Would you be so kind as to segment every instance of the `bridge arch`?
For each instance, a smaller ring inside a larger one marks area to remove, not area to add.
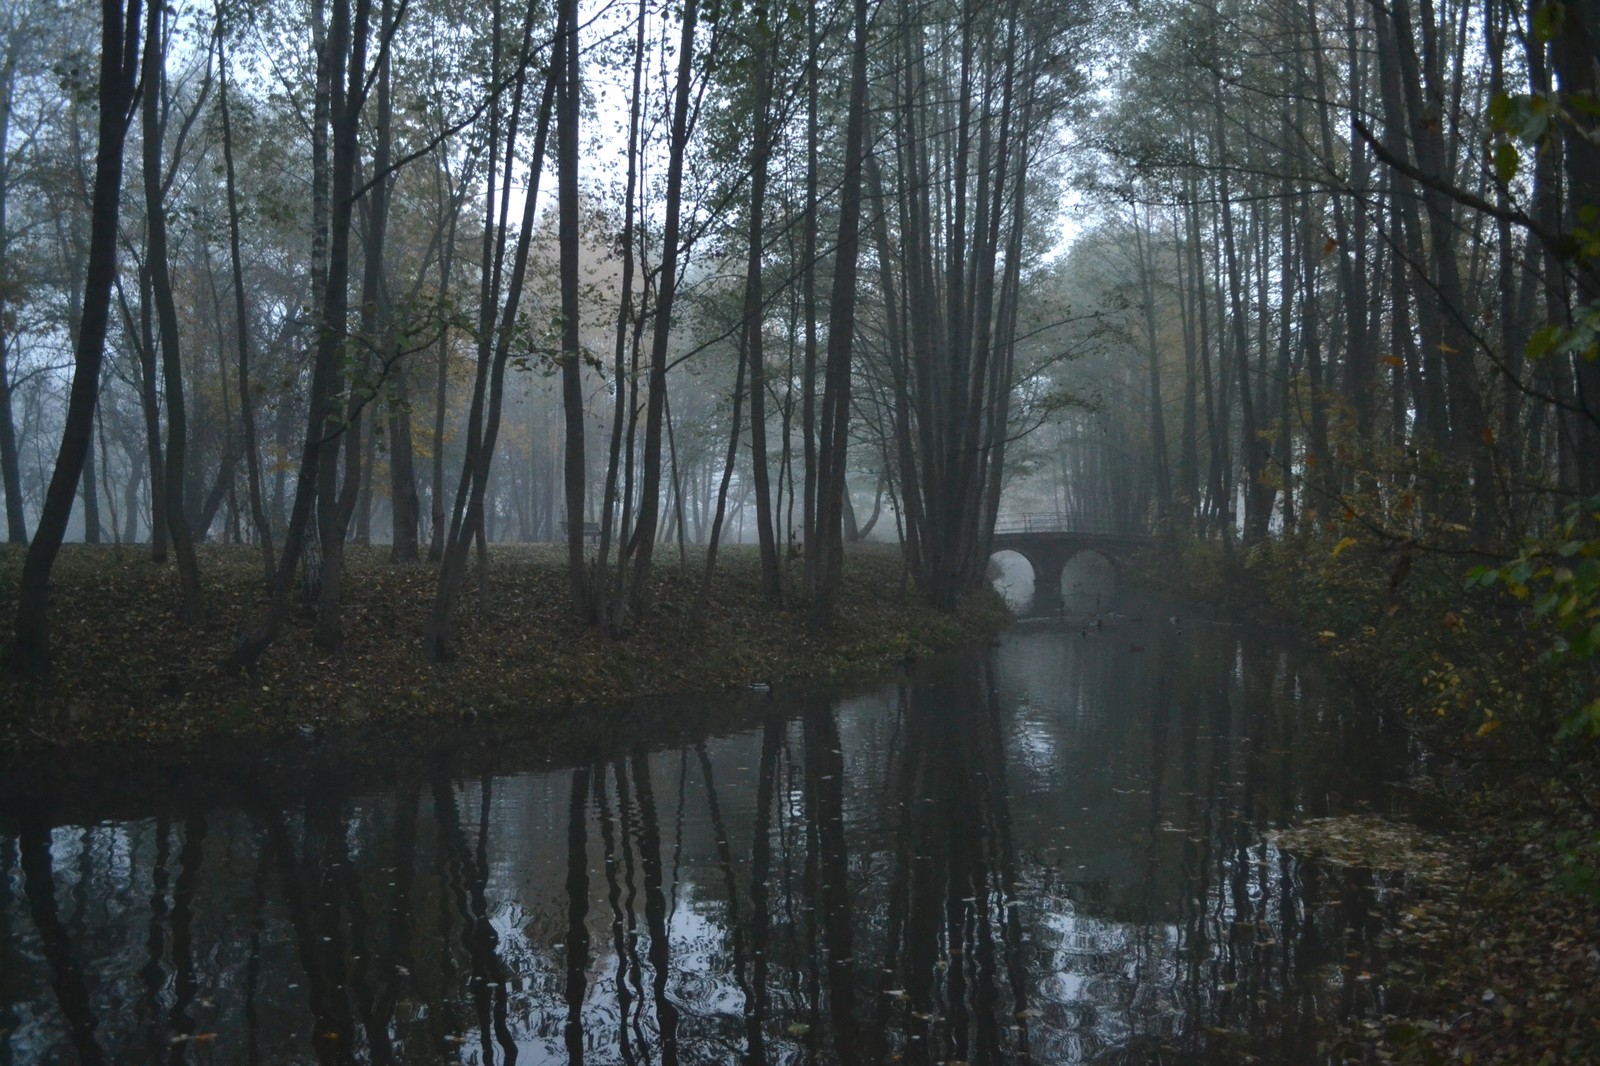
[[[1084,547],[1066,556],[1062,562],[1058,583],[1061,603],[1078,611],[1097,611],[1108,606],[1122,582],[1122,561],[1117,554],[1095,547]]]
[[[1030,613],[1034,611],[1039,593],[1038,578],[1039,572],[1037,563],[1026,555],[1013,549],[1001,548],[990,555],[987,577],[1013,610],[1022,613]]]

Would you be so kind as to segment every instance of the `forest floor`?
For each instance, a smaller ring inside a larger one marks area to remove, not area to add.
[[[180,623],[175,570],[151,565],[146,548],[68,545],[58,560],[52,580],[52,680],[46,685],[24,683],[0,668],[0,754],[147,743],[169,746],[207,739],[366,732],[430,720],[570,718],[572,713],[655,695],[684,695],[794,681],[834,682],[878,673],[890,664],[991,637],[1010,622],[1000,597],[988,591],[951,615],[923,604],[905,579],[898,551],[862,545],[847,553],[843,586],[831,633],[813,634],[802,609],[770,608],[762,602],[755,549],[723,549],[702,623],[691,619],[704,561],[691,555],[686,573],[673,555],[658,555],[650,616],[618,641],[575,619],[568,606],[564,545],[491,546],[486,601],[479,601],[476,566],[470,567],[448,662],[432,664],[423,654],[420,637],[437,581],[435,565],[390,566],[386,548],[349,548],[343,612],[344,648],[330,656],[313,645],[309,610],[297,604],[282,636],[250,674],[230,674],[223,665],[239,636],[259,623],[267,602],[256,548],[208,545],[200,551],[208,620],[202,629]],[[0,548],[0,611],[12,618],[23,551]],[[797,561],[784,576],[792,589],[800,578]]]
[[[1591,665],[1558,676],[1542,659],[1541,634],[1493,594],[1468,591],[1459,560],[1443,558],[1404,563],[1383,554],[1288,547],[1229,559],[1210,545],[1174,545],[1139,567],[1152,586],[1293,628],[1323,650],[1356,699],[1406,722],[1417,776],[1407,785],[1426,794],[1430,819],[1445,811],[1445,824],[1403,834],[1443,860],[1415,861],[1386,851],[1382,820],[1352,818],[1331,831],[1339,836],[1293,850],[1319,862],[1374,871],[1403,871],[1397,921],[1380,936],[1372,971],[1357,979],[1372,982],[1371,1009],[1334,1020],[1325,1061],[1343,1063],[1600,1063],[1600,739],[1554,740],[1560,705],[1574,693],[1593,692],[1599,679]],[[1361,822],[1380,827],[1362,839]],[[1320,831],[1309,825],[1300,842]]]

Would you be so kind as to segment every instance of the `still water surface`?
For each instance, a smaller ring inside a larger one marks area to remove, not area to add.
[[[1404,775],[1404,742],[1327,685],[1305,658],[1243,628],[1218,624],[1173,625],[1153,606],[1148,620],[1017,630],[989,652],[931,661],[864,693],[753,698],[747,727],[718,735],[657,738],[642,730],[564,766],[536,747],[506,743],[490,761],[452,757],[452,744],[358,775],[319,755],[174,774],[166,785],[43,788],[0,802],[0,1062],[987,1063],[1317,1061],[1320,1019],[1371,1008],[1373,943],[1385,909],[1369,874],[1327,871],[1280,852],[1263,834],[1276,825],[1386,803],[1387,783]]]

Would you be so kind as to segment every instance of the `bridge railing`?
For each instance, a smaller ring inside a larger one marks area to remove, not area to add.
[[[998,514],[994,530],[994,534],[1061,532],[1106,535],[1138,535],[1144,531],[1126,529],[1110,516],[1086,512],[1070,511],[1049,512],[1013,512]]]

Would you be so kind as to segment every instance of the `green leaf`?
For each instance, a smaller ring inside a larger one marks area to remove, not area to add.
[[[1563,337],[1563,330],[1559,325],[1549,324],[1536,331],[1528,340],[1525,351],[1529,359],[1536,360],[1551,353],[1561,344]]]
[[[1558,3],[1545,3],[1539,5],[1534,12],[1532,22],[1533,35],[1539,40],[1546,42],[1553,40],[1560,31],[1565,15],[1565,5]]]
[[[1504,92],[1493,95],[1486,108],[1486,115],[1490,128],[1497,131],[1508,131],[1513,104],[1512,98]]]
[[[1495,146],[1493,153],[1493,164],[1497,178],[1503,184],[1508,184],[1515,178],[1520,162],[1520,155],[1515,146],[1508,142],[1502,142]]]
[[[1566,96],[1566,102],[1571,110],[1591,116],[1600,116],[1600,102],[1587,93],[1578,93]]]
[[[1600,699],[1596,699],[1580,709],[1565,720],[1558,735],[1558,739],[1567,740],[1579,737],[1600,738]]]

